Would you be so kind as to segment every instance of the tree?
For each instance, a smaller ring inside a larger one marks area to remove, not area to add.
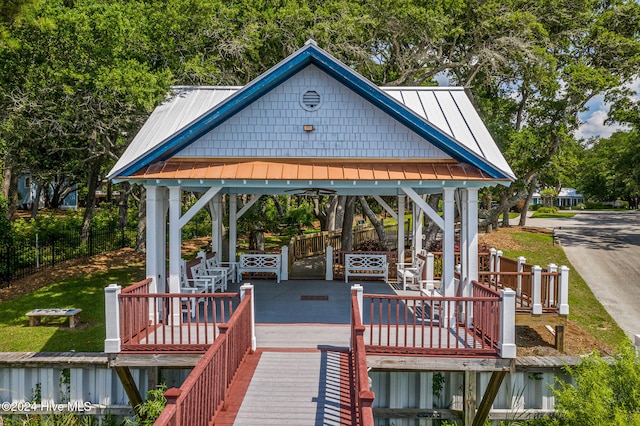
[[[83,183],[88,188],[84,224],[84,229],[88,229],[95,202],[95,192],[107,168],[118,158],[126,143],[126,135],[133,135],[152,109],[165,97],[169,87],[171,74],[165,70],[154,71],[138,47],[149,43],[140,27],[146,20],[135,3],[97,3],[90,1],[78,1],[69,6],[46,0],[30,9],[30,19],[12,25],[12,35],[21,42],[18,48],[0,50],[0,56],[6,65],[1,76],[5,114],[2,126],[2,137],[8,143],[7,152],[12,160],[9,166],[18,171],[27,167],[42,177],[64,164],[68,168],[63,179],[70,183]]]
[[[631,347],[624,349],[617,355],[611,359],[603,359],[599,354],[593,354],[586,357],[575,367],[567,367],[568,373],[572,376],[573,384],[557,380],[555,393],[557,414],[553,423],[566,426],[613,425],[640,425],[640,360],[637,356],[635,348]]]
[[[615,132],[610,138],[593,141],[593,145],[585,150],[581,164],[578,188],[585,197],[601,201],[607,201],[619,198],[629,200],[632,204],[640,194],[640,135],[636,130],[627,132]]]

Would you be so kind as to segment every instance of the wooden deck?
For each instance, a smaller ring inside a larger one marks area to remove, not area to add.
[[[241,384],[247,380],[239,377],[232,388],[230,399],[234,401],[242,400],[239,405],[229,404],[226,412],[222,413],[216,421],[215,425],[240,425],[244,426],[277,425],[352,425],[354,417],[351,400],[351,389],[348,354],[344,351],[296,350],[292,349],[287,351],[260,350],[255,354],[259,359],[248,385]]]

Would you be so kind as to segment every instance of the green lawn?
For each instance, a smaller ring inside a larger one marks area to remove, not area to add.
[[[531,217],[534,218],[567,218],[574,217],[576,213],[575,212],[571,212],[559,211],[560,212],[552,213],[547,213],[537,212],[533,213]]]
[[[0,352],[27,352],[102,351],[105,331],[104,322],[104,287],[116,282],[124,287],[143,279],[145,274],[144,265],[136,264],[112,269],[108,272],[67,279],[47,286],[35,292],[0,304]],[[529,264],[537,264],[543,266],[554,263],[571,267],[569,299],[571,319],[596,338],[616,348],[628,345],[630,341],[594,296],[584,281],[573,269],[560,246],[553,244],[552,236],[548,234],[525,233],[506,229],[502,232],[512,232],[514,240],[522,247],[516,250],[503,250],[504,256],[512,258],[524,256]],[[65,319],[45,319],[42,326],[30,327],[25,313],[34,308],[70,308],[74,307],[83,309],[80,326],[74,329],[69,328]]]
[[[0,304],[0,352],[61,352],[74,350],[78,352],[88,352],[102,351],[105,337],[105,325],[104,288],[110,284],[117,283],[125,287],[144,278],[145,269],[143,265],[138,264],[116,268],[103,273],[66,279],[42,288],[35,292]],[[43,309],[46,308],[82,308],[80,325],[73,329],[68,328],[68,318],[44,318],[41,326],[29,327],[29,321],[25,313],[33,309]]]
[[[551,263],[559,265],[564,265],[570,268],[569,279],[569,301],[570,311],[569,318],[574,321],[595,338],[616,348],[630,345],[629,339],[606,311],[593,294],[583,279],[573,268],[560,245],[553,244],[552,234],[525,233],[516,231],[502,230],[512,234],[514,239],[522,248],[515,250],[503,250],[503,255],[510,258],[525,257],[527,264],[539,265],[543,267]]]

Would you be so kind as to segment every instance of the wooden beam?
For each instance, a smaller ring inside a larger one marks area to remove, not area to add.
[[[499,390],[501,383],[506,375],[506,371],[494,371],[492,374],[472,424],[472,426],[483,426],[487,418],[492,405]]]
[[[373,408],[373,414],[374,418],[381,419],[399,418],[406,419],[431,419],[454,420],[458,420],[462,418],[462,414],[459,410],[443,409],[410,408]]]
[[[553,326],[562,325],[566,325],[567,321],[567,316],[564,315],[550,314],[535,315],[531,314],[516,313],[515,326],[543,326],[548,325]]]
[[[514,359],[488,358],[472,358],[409,356],[377,355],[367,355],[367,363],[368,367],[374,370],[424,371],[465,371],[470,370],[478,372],[481,371],[513,371],[515,364]]]
[[[115,369],[127,395],[129,399],[131,406],[138,412],[139,406],[143,401],[140,393],[134,380],[128,367],[115,367]]]
[[[475,397],[476,387],[476,371],[464,371],[464,383],[463,406],[463,414],[464,418],[463,420],[465,425],[471,425],[475,417],[476,409],[476,401]]]
[[[559,352],[564,353],[564,334],[565,326],[563,325],[556,325],[555,330],[555,346],[556,348]]]
[[[164,367],[180,369],[181,368],[193,368],[199,362],[203,355],[201,354],[123,354],[121,353],[110,357],[109,362],[109,367],[137,367],[141,368],[150,367]]]

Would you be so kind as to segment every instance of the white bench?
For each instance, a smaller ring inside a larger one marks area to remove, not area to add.
[[[354,254],[345,254],[345,282],[348,283],[350,276],[372,277],[382,277],[386,283],[388,280],[388,265],[387,256],[384,254]]]
[[[273,273],[276,275],[277,283],[280,283],[281,265],[281,254],[241,254],[238,263],[238,280],[242,280],[242,274],[251,272],[260,273],[264,272]]]

